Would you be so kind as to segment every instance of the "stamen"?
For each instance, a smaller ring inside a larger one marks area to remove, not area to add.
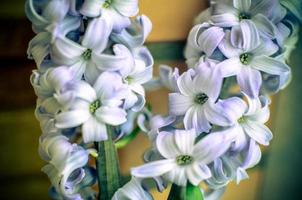
[[[247,53],[244,53],[240,55],[240,60],[242,64],[247,65],[250,63],[251,59],[251,55]]]
[[[239,16],[239,21],[247,19],[251,19],[251,18],[250,14],[246,13],[240,13]]]
[[[93,114],[95,113],[97,109],[101,107],[101,101],[99,100],[98,100],[94,101],[94,102],[90,104],[89,109],[90,113]]]
[[[207,95],[204,93],[200,93],[196,95],[194,101],[196,103],[202,105],[207,102],[208,98],[209,99]]]
[[[102,7],[103,5],[103,8],[109,8],[112,3],[113,0],[107,0],[103,3]]]
[[[239,124],[242,124],[246,122],[246,120],[244,116],[241,117],[237,120]]]
[[[176,160],[177,164],[181,166],[183,166],[191,164],[193,161],[193,157],[188,155],[181,155],[177,157]]]
[[[83,60],[87,60],[86,61],[91,59],[92,50],[91,49],[87,49],[82,55],[82,57],[85,59]]]

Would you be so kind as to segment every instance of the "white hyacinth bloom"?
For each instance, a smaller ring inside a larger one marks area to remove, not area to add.
[[[151,162],[139,167],[133,168],[131,172],[133,176],[142,178],[162,176],[167,180],[172,182],[180,186],[186,186],[188,181],[194,185],[198,185],[203,180],[211,177],[211,172],[207,165],[226,152],[235,136],[230,131],[211,133],[196,143],[195,142],[197,135],[194,129],[190,130],[177,130],[173,133],[164,131],[159,133],[156,140],[156,146],[163,159]]]
[[[82,128],[83,141],[86,143],[96,141],[102,141],[108,139],[106,124],[115,126],[123,124],[126,120],[126,113],[121,107],[125,94],[123,88],[121,87],[122,83],[121,77],[115,73],[105,72],[100,75],[93,87],[83,81],[82,81],[75,85],[73,92],[74,92],[74,99],[66,105],[69,109],[64,110],[56,116],[56,128],[69,128],[81,126]],[[107,84],[113,82],[116,84]]]

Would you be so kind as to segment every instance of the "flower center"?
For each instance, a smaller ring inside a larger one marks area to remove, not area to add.
[[[178,165],[183,166],[191,164],[193,161],[193,157],[188,155],[179,155],[181,156],[177,156],[176,161]]]
[[[242,124],[246,122],[246,120],[244,116],[241,117],[237,120],[239,124]]]
[[[88,61],[86,60],[90,60],[92,52],[92,50],[91,49],[87,49],[82,55],[82,58],[83,56],[84,60]]]
[[[250,14],[246,13],[240,13],[239,16],[239,21],[247,19],[251,19],[251,18]]]
[[[112,3],[113,0],[107,0],[103,3],[102,7],[103,5],[103,8],[109,8]]]
[[[133,77],[129,76],[128,75],[125,79],[125,81],[127,84],[131,84],[131,82],[135,79]]]
[[[101,101],[99,100],[98,100],[94,101],[94,102],[90,104],[89,109],[90,113],[93,114],[95,113],[97,109],[101,107]]]
[[[209,99],[207,95],[204,93],[200,93],[196,95],[194,101],[196,103],[202,105],[207,102],[208,98]]]
[[[247,53],[244,53],[240,55],[240,60],[242,64],[247,65],[250,63],[251,59],[251,55]]]

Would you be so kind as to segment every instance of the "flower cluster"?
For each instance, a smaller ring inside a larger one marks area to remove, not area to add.
[[[144,157],[146,164],[133,168],[131,172],[133,176],[140,179],[149,178],[157,178],[167,182],[173,183],[172,190],[174,186],[185,187],[192,185],[198,188],[202,181],[207,186],[200,191],[206,196],[218,198],[224,190],[223,188],[231,181],[239,182],[249,177],[246,170],[258,164],[261,158],[260,145],[268,146],[273,136],[273,134],[265,124],[269,119],[270,95],[275,93],[282,89],[289,83],[291,76],[290,67],[286,64],[290,53],[295,46],[300,17],[295,6],[299,2],[289,3],[287,1],[269,0],[212,0],[210,8],[200,14],[196,20],[196,24],[190,32],[185,52],[187,63],[190,69],[180,75],[177,69],[173,70],[166,66],[162,66],[159,82],[172,91],[169,95],[169,113],[167,117],[155,116],[146,116],[145,119],[150,119],[149,123],[142,118],[141,126],[152,142],[152,147],[145,153]]]
[[[142,46],[152,27],[150,20],[144,15],[133,18],[138,12],[138,0],[27,0],[25,8],[27,16],[33,24],[33,30],[37,35],[29,42],[28,56],[36,62],[37,69],[32,72],[31,82],[38,97],[36,111],[36,116],[40,123],[43,133],[40,139],[40,146],[39,151],[41,156],[48,164],[42,169],[49,177],[53,186],[50,192],[54,199],[95,199],[95,192],[89,187],[96,182],[96,171],[94,166],[89,162],[90,156],[96,157],[98,153],[92,143],[108,140],[108,127],[114,127],[113,139],[120,139],[129,133],[129,128],[135,119],[132,114],[141,112],[145,104],[145,91],[142,85],[152,79],[153,59],[146,47]]]

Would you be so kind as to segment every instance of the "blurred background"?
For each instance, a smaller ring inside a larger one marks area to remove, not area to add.
[[[31,29],[31,25],[25,17],[23,9],[24,0],[1,0],[0,9],[0,21],[1,25],[0,38],[0,175],[0,189],[1,199],[24,200],[46,200],[49,183],[48,178],[40,170],[44,163],[40,159],[37,152],[40,129],[34,116],[35,96],[29,81],[29,77],[35,66],[34,62],[27,59],[26,52],[28,42],[34,35]],[[301,64],[302,42],[300,41],[297,49],[292,55],[290,63],[293,71],[293,81],[287,89],[274,96],[271,108],[271,118],[269,125],[274,134],[274,139],[269,148],[263,149],[263,159],[257,167],[249,171],[250,178],[237,185],[231,182],[222,200],[256,200],[260,199],[269,200],[285,199],[294,200],[302,199],[302,174],[302,130],[300,126],[302,121],[302,83],[302,68]],[[154,26],[153,31],[148,40],[147,45],[153,54],[157,64],[167,64],[180,67],[184,70],[185,66],[182,52],[186,37],[192,25],[193,18],[207,7],[207,0],[140,0],[141,13],[150,17]],[[122,172],[127,174],[131,166],[136,166],[142,163],[141,156],[144,150],[149,147],[148,141],[142,134],[120,153]],[[167,90],[159,90],[159,91],[147,93],[147,99],[151,104],[155,113],[167,113]],[[155,200],[165,200],[169,191],[162,194],[155,193]]]

